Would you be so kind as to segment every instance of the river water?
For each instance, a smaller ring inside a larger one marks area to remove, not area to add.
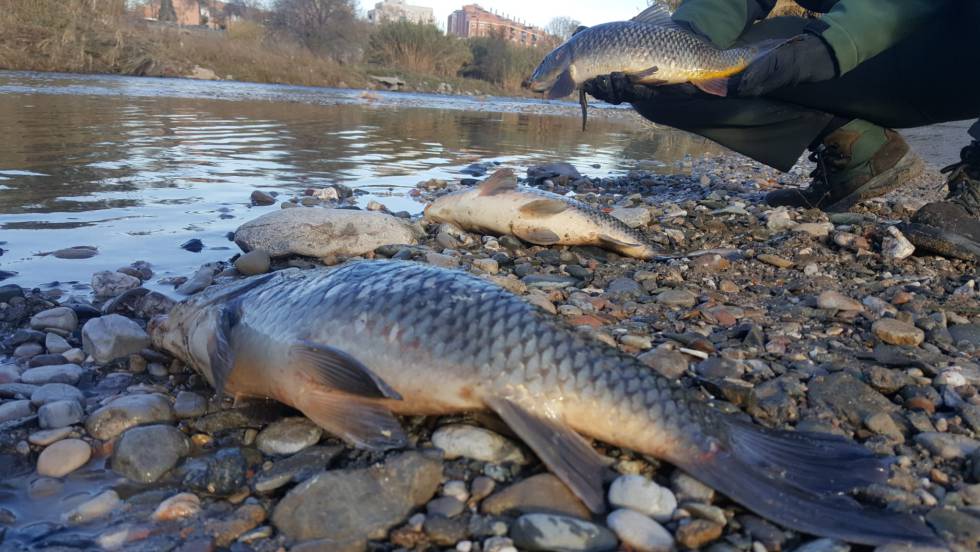
[[[704,140],[640,124],[626,109],[603,106],[592,111],[589,132],[581,132],[577,105],[559,102],[328,89],[229,82],[0,72],[0,270],[5,283],[83,288],[94,271],[115,269],[140,259],[150,262],[159,276],[188,274],[205,262],[230,258],[238,249],[225,237],[242,223],[277,206],[254,208],[248,202],[254,189],[295,195],[307,188],[339,183],[370,192],[359,201],[379,200],[393,211],[421,212],[422,207],[406,194],[416,184],[431,178],[460,179],[460,170],[475,161],[497,161],[519,169],[544,162],[569,161],[587,175],[610,175],[655,161],[673,171],[685,157],[712,149]],[[62,259],[38,254],[70,246],[96,246],[99,254],[89,259]],[[197,237],[206,247],[199,254],[183,250],[179,245]]]

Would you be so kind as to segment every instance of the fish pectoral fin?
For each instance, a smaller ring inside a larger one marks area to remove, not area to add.
[[[629,242],[619,239],[613,237],[606,234],[598,235],[598,239],[603,246],[612,247],[639,247],[644,244],[633,242]]]
[[[660,79],[655,79],[651,78],[660,70],[656,65],[647,69],[638,72],[630,73],[626,73],[631,82],[641,84],[652,84],[663,83],[664,81]]]
[[[547,94],[547,99],[555,99],[567,97],[576,89],[577,85],[569,70],[567,69],[561,73],[557,81],[549,90]]]
[[[560,242],[560,237],[554,232],[546,228],[534,227],[529,228],[514,228],[514,234],[521,239],[533,244],[547,246],[554,245]]]
[[[492,196],[503,192],[517,189],[518,181],[512,169],[499,169],[478,186],[480,196]]]
[[[721,97],[726,97],[728,93],[729,77],[724,77],[722,78],[718,78],[690,81],[693,85],[702,91],[708,94]]]
[[[358,447],[373,450],[384,450],[403,447],[407,442],[407,438],[399,422],[391,412],[381,404],[344,393],[319,390],[307,390],[294,406],[315,423],[329,432]]]
[[[308,341],[302,341],[291,346],[290,357],[295,367],[315,383],[337,391],[364,398],[401,400],[401,396],[385,382],[362,363],[346,352],[329,346],[321,345]]]
[[[214,333],[210,337],[207,344],[207,348],[209,359],[209,364],[214,386],[219,394],[224,392],[226,384],[231,375],[235,362],[234,351],[231,341],[231,333],[233,329],[240,321],[240,311],[238,303],[233,302],[225,305],[219,314]]]
[[[537,414],[506,398],[494,398],[489,401],[489,405],[504,421],[538,456],[554,475],[567,485],[572,492],[583,501],[590,510],[596,514],[603,513],[606,509],[602,485],[604,464],[602,459],[587,440],[557,420],[547,418]]]
[[[519,212],[526,215],[549,216],[563,212],[569,209],[569,205],[561,200],[555,199],[547,199],[537,199],[523,205],[519,208]]]

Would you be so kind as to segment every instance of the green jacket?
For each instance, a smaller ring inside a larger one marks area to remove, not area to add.
[[[841,75],[902,40],[950,4],[962,0],[799,0],[798,3],[808,8],[827,12],[821,18],[822,24],[813,29],[824,38],[835,53]],[[775,0],[685,0],[674,13],[673,20],[686,23],[709,38],[720,47],[729,48],[750,24],[767,16],[775,4]]]

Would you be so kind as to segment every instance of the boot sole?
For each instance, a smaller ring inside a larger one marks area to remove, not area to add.
[[[967,261],[980,262],[980,244],[967,237],[931,226],[918,223],[900,223],[899,228],[918,249],[944,256]]]
[[[823,208],[827,212],[845,212],[850,210],[853,206],[862,201],[882,196],[894,190],[899,188],[909,180],[920,175],[924,169],[924,164],[915,153],[909,150],[893,167],[872,178],[862,186],[840,200]]]

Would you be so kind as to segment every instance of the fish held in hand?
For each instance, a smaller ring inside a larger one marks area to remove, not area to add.
[[[478,186],[445,195],[437,199],[425,209],[425,217],[430,221],[451,223],[467,230],[500,235],[511,234],[529,243],[546,246],[557,245],[592,245],[602,247],[630,257],[649,260],[660,253],[648,243],[642,233],[596,208],[580,201],[527,186],[519,186],[512,169],[500,169]]]
[[[549,98],[561,98],[572,94],[582,83],[598,76],[620,72],[628,75],[638,84],[659,85],[691,83],[706,93],[724,97],[727,92],[728,78],[745,69],[750,62],[786,42],[781,40],[767,41],[750,46],[722,49],[688,29],[673,22],[668,8],[660,4],[655,4],[631,20],[606,23],[582,29],[546,56],[525,84],[533,91],[546,93]]]
[[[593,512],[605,510],[601,460],[586,436],[669,461],[758,514],[802,532],[871,545],[894,542],[937,543],[925,525],[911,516],[867,508],[839,493],[887,479],[883,461],[855,443],[830,435],[770,430],[731,418],[617,349],[586,338],[496,285],[462,272],[400,261],[361,261],[334,269],[290,270],[250,278],[225,287],[213,287],[176,305],[168,317],[155,319],[150,330],[155,343],[201,372],[218,390],[231,394],[268,397],[296,407],[319,425],[355,445],[379,449],[403,446],[407,440],[394,414],[431,415],[483,410],[494,411]]]

